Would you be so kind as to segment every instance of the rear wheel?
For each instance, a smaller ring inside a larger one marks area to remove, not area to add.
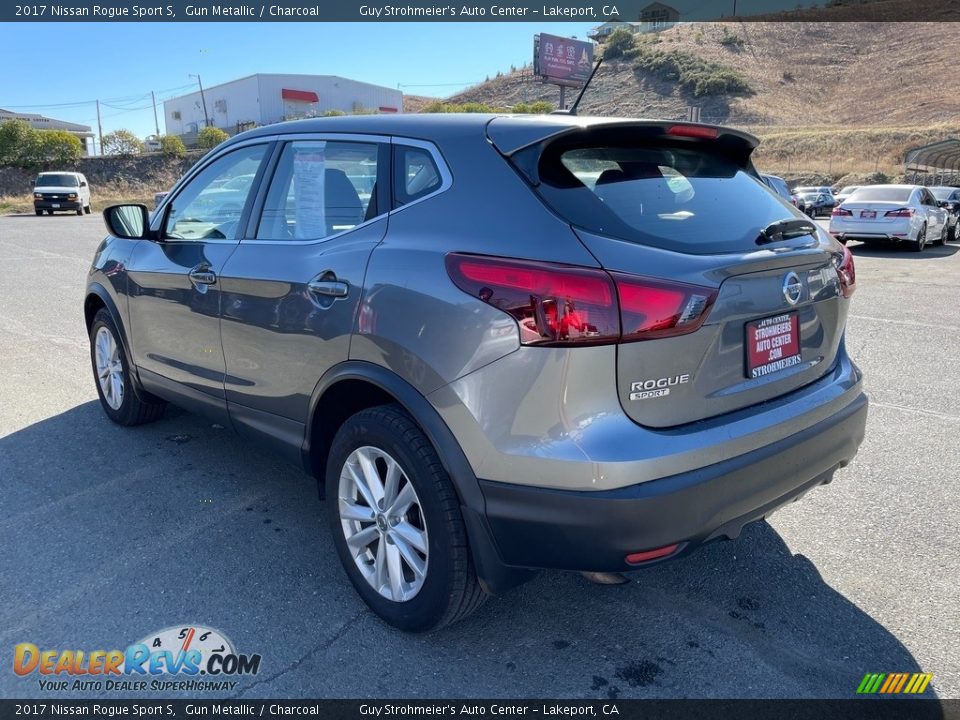
[[[486,599],[473,567],[458,498],[450,480],[429,440],[406,413],[397,404],[366,409],[349,418],[337,432],[329,454],[325,479],[328,517],[336,548],[350,581],[368,606],[386,622],[404,631],[421,632],[437,629],[468,616]]]
[[[156,420],[162,416],[165,404],[142,389],[131,374],[114,320],[107,310],[102,309],[97,312],[90,330],[91,359],[101,405],[108,417],[118,424],[126,426],[138,425]]]
[[[89,205],[85,205],[83,211],[84,209],[84,213],[89,215],[91,212],[91,208]]]
[[[935,240],[932,244],[937,246],[941,246],[945,244],[947,237],[947,228],[945,224],[941,229],[941,233],[937,240]]]
[[[956,223],[950,227],[948,231],[947,237],[947,241],[952,242],[956,241],[957,237],[956,233],[957,231],[957,227]]]
[[[911,244],[911,249],[916,252],[922,252],[925,246],[926,242],[926,226],[924,225],[919,232],[915,241]]]
[[[43,210],[39,209],[35,209],[35,214],[38,216],[42,216],[43,214]]]

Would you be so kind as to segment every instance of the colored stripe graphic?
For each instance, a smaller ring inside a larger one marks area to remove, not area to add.
[[[856,690],[856,694],[872,694],[876,693],[883,694],[919,694],[924,692],[932,679],[932,673],[867,673],[861,681]]]

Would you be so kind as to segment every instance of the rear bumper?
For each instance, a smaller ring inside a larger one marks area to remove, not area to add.
[[[912,230],[910,221],[906,220],[883,223],[862,223],[854,221],[835,220],[830,224],[829,232],[836,237],[841,239],[886,241],[897,242],[912,240],[916,235]]]
[[[831,481],[834,472],[851,461],[864,438],[868,401],[861,393],[846,407],[820,422],[783,439],[740,456],[687,472],[612,490],[598,491],[570,491],[529,487],[497,482],[479,481],[485,500],[487,521],[500,557],[508,566],[588,571],[622,571],[636,568],[626,563],[626,554],[677,544],[681,545],[671,558],[716,539],[736,537],[745,524],[762,518],[816,486]]]

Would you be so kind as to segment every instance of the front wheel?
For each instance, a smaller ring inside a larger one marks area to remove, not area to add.
[[[35,214],[38,216],[42,216],[43,214],[43,210],[41,209],[35,209]]]
[[[136,382],[131,373],[115,322],[107,310],[101,309],[96,314],[90,330],[91,360],[101,406],[110,419],[120,425],[129,426],[152,422],[163,415],[164,403],[145,392]]]
[[[349,418],[337,432],[329,453],[325,482],[329,521],[336,548],[351,583],[370,608],[386,622],[404,631],[418,632],[434,630],[464,618],[478,608],[486,598],[474,570],[457,494],[431,443],[410,417],[396,404],[365,409]]]

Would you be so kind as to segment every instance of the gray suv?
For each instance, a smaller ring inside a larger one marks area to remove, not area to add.
[[[715,539],[735,538],[743,527],[826,482],[854,457],[863,438],[867,409],[860,373],[845,351],[844,328],[856,278],[850,253],[762,183],[750,160],[757,139],[730,129],[683,123],[562,116],[414,115],[325,118],[273,125],[238,135],[201,160],[150,214],[140,205],[113,206],[104,212],[110,233],[94,257],[84,306],[97,389],[106,415],[123,426],[155,420],[169,401],[273,446],[317,477],[342,565],[360,596],[386,622],[409,631],[428,631],[467,616],[488,596],[519,584],[539,568],[616,574],[679,556]]]

